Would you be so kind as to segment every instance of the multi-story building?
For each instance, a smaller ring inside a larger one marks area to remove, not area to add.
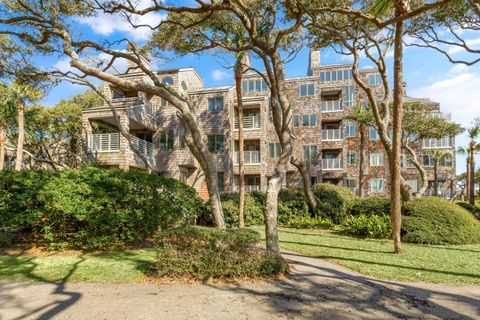
[[[360,142],[358,129],[355,122],[344,120],[345,116],[353,106],[365,100],[364,93],[356,86],[351,73],[351,64],[320,65],[320,52],[311,50],[307,76],[287,79],[287,90],[293,110],[292,131],[294,138],[294,155],[305,162],[312,184],[326,182],[347,186],[356,192],[358,186]],[[181,180],[196,188],[201,196],[207,197],[206,186],[200,166],[186,146],[184,130],[177,115],[177,110],[159,97],[150,97],[140,92],[126,92],[106,83],[104,91],[115,107],[123,128],[133,136],[137,148],[152,160],[154,171]],[[181,93],[188,95],[217,164],[219,187],[223,190],[235,190],[238,186],[238,120],[235,109],[236,97],[235,86],[205,87],[202,79],[192,67],[155,71],[162,81]],[[268,179],[272,174],[280,153],[280,146],[269,111],[269,90],[262,77],[255,72],[245,73],[242,84],[244,116],[245,181],[247,191],[266,190]],[[87,148],[85,156],[107,166],[124,168],[145,168],[143,161],[129,149],[129,145],[119,132],[110,109],[105,107],[83,111],[84,140]],[[363,189],[364,195],[389,194],[388,161],[376,131],[373,127],[368,129]],[[427,171],[429,188],[433,185],[433,161],[430,151],[435,148],[447,149],[455,153],[454,136],[436,140],[415,141],[412,145]],[[439,171],[440,191],[442,195],[451,196],[455,181],[455,159],[442,159]],[[403,175],[415,192],[420,186],[420,176],[406,153],[402,158]],[[380,93],[382,89],[378,72],[374,69],[362,69],[359,75]],[[290,165],[284,183],[284,187],[301,186],[301,178],[295,167]],[[130,71],[119,76],[138,81],[147,76],[131,66]],[[432,111],[430,116],[445,116],[440,111],[439,104],[426,99],[421,99]],[[407,101],[420,100],[406,97]]]

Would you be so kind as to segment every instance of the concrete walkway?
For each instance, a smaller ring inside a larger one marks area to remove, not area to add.
[[[292,274],[284,280],[233,285],[182,285],[128,284],[48,283],[0,282],[0,319],[144,319],[480,319],[480,287],[461,287],[403,283],[374,280],[357,274],[349,270],[326,261],[289,253],[285,256],[290,260],[293,266]]]

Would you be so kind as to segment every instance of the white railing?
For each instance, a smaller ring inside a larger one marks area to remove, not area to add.
[[[260,116],[258,115],[254,115],[256,116],[249,116],[243,117],[243,128],[246,130],[260,129]],[[239,124],[238,117],[236,117],[235,120],[235,130],[238,130],[239,128]]]
[[[155,146],[151,143],[139,138],[135,137],[133,137],[132,142],[136,149],[144,155],[148,157],[153,157],[154,147]]]
[[[332,112],[341,111],[343,110],[343,106],[341,100],[323,100],[325,101],[321,101],[321,111],[324,112]]]
[[[434,118],[439,117],[444,119],[448,121],[451,121],[451,113],[435,112],[431,112],[427,114],[428,119],[429,118]]]
[[[326,141],[333,140],[342,140],[342,130],[340,129],[322,129],[322,140]]]
[[[244,151],[244,164],[260,164],[260,151]],[[236,151],[234,153],[235,164],[239,164],[239,153],[240,152]]]
[[[437,139],[423,139],[423,148],[451,148],[452,146],[452,139],[449,137],[443,137],[445,138]]]
[[[156,115],[156,106],[149,102],[146,102],[144,103],[146,114],[152,117],[155,117]]]
[[[245,191],[247,192],[260,191],[260,185],[245,185]],[[233,191],[239,191],[239,185],[234,185],[233,187]]]
[[[322,169],[325,170],[342,170],[343,168],[343,163],[342,159],[338,158],[333,158],[335,159],[322,159]]]
[[[442,197],[444,198],[451,199],[452,198],[454,193],[453,190],[454,189],[447,188],[443,188],[439,187],[438,190],[438,197]],[[434,188],[432,187],[426,189],[425,194],[427,196],[434,196]]]
[[[356,195],[357,193],[358,188],[356,187],[348,187],[349,190]]]
[[[91,151],[103,152],[116,151],[120,150],[120,133],[104,133],[102,134],[91,134],[90,139],[89,146]]]

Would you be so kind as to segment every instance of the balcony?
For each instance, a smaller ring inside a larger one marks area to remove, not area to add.
[[[256,165],[260,164],[260,151],[244,151],[244,164],[247,165]],[[234,153],[235,164],[238,165],[239,163],[239,153],[240,152],[236,151]]]
[[[105,152],[120,151],[120,133],[104,133],[102,134],[91,134],[89,143],[90,151],[101,152]]]
[[[336,112],[343,111],[343,106],[341,100],[323,100],[325,101],[321,101],[321,111],[324,112]]]
[[[453,189],[449,188],[443,188],[439,187],[438,190],[438,197],[442,197],[448,199],[449,199],[453,198],[454,194],[454,193]],[[425,194],[427,196],[434,196],[434,188],[432,187],[426,189]]]
[[[260,185],[245,185],[245,191],[248,192],[260,191]],[[234,185],[232,191],[239,191],[239,185]]]
[[[141,153],[147,157],[152,158],[153,158],[154,150],[154,145],[151,143],[142,139],[135,137],[133,137],[132,142],[135,148]]]
[[[432,149],[447,148],[451,148],[453,147],[452,143],[452,139],[449,137],[443,137],[445,138],[437,139],[424,139],[422,145],[424,149]]]
[[[442,118],[448,121],[451,121],[451,113],[435,112],[431,112],[427,114],[428,119],[429,118],[438,118],[436,117]]]
[[[343,168],[343,162],[341,158],[334,158],[330,159],[322,159],[322,169],[325,170],[342,170]]]
[[[341,141],[342,139],[342,131],[339,127],[338,129],[322,129],[322,141]]]
[[[254,116],[249,116],[243,117],[243,129],[246,130],[256,130],[260,128],[260,116],[259,114]],[[236,117],[235,120],[235,130],[238,130],[239,128],[239,124],[238,117]]]

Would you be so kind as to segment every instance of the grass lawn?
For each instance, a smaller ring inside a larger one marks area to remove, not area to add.
[[[304,230],[285,228],[280,228],[279,237],[282,248],[304,254],[309,256],[327,259],[366,275],[384,279],[408,281],[422,281],[436,283],[444,283],[468,285],[480,285],[480,245],[456,246],[427,246],[411,244],[403,244],[404,252],[398,256],[392,253],[392,245],[390,241],[384,240],[358,239],[338,234],[334,231],[320,230]],[[263,227],[255,227],[255,229],[263,233]]]
[[[0,279],[19,280],[27,280],[57,282],[69,281],[74,282],[84,281],[93,282],[111,282],[115,283],[132,282],[139,282],[143,281],[145,277],[144,272],[148,267],[149,263],[154,259],[155,254],[154,249],[139,249],[134,250],[115,252],[106,252],[82,254],[80,253],[60,253],[56,252],[33,254],[0,254]]]

